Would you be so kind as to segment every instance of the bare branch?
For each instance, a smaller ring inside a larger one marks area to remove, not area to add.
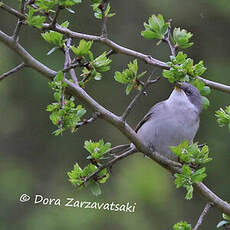
[[[169,26],[168,27],[168,31],[165,38],[163,40],[167,42],[170,48],[172,56],[176,57],[174,56],[176,56],[176,51],[175,53],[176,48],[175,47],[172,43],[170,39],[171,31],[171,24],[172,20],[171,18],[168,22]]]
[[[95,121],[98,117],[99,115],[100,117],[100,113],[96,112],[92,115],[92,117],[87,120],[88,119],[85,119],[81,122],[80,122],[76,125],[75,130],[81,127],[91,123]]]
[[[127,107],[121,117],[124,122],[134,106],[136,102],[139,98],[141,95],[145,93],[145,91],[150,84],[153,84],[159,81],[160,78],[158,77],[157,79],[153,80],[151,80],[152,74],[151,74],[149,78],[147,80],[142,87],[142,88],[136,95],[131,102]]]
[[[26,51],[21,45],[17,43],[9,36],[0,30],[0,41],[2,42],[21,57],[26,66],[30,67],[41,73],[41,74],[45,76],[49,79],[52,80],[53,78],[57,73],[57,72],[49,68],[37,60]]]
[[[107,24],[106,26],[107,17],[105,16],[105,12],[108,5],[108,1],[106,0],[102,0],[100,7],[102,14],[102,32],[101,36],[105,38],[107,37]]]
[[[208,80],[201,77],[198,77],[198,79],[199,79],[205,83],[205,85],[206,85],[213,89],[227,93],[230,93],[230,86],[223,84]]]
[[[193,229],[194,230],[198,230],[198,229],[202,224],[206,215],[207,215],[211,207],[213,207],[213,203],[210,203],[210,202],[206,204],[204,209],[201,214],[197,222],[197,223]]]
[[[61,9],[62,8],[58,7],[52,20],[50,24],[50,29],[54,29],[56,25],[58,16],[59,16]]]
[[[22,63],[20,64],[14,68],[5,73],[3,73],[0,77],[0,81],[1,81],[7,77],[19,71],[25,67],[25,65],[26,64]]]
[[[13,15],[20,19],[21,20],[25,20],[26,18],[26,16],[18,11],[12,8],[5,4],[6,3],[1,2],[0,5],[0,9],[2,9],[6,11],[12,15]]]

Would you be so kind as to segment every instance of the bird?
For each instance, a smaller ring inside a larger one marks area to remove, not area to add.
[[[154,105],[138,124],[135,130],[139,139],[153,152],[157,152],[161,155],[171,160],[178,161],[178,157],[170,151],[170,146],[176,146],[186,140],[191,144],[198,130],[200,121],[200,114],[202,110],[202,98],[199,91],[196,87],[191,84],[187,82],[176,82],[175,87],[168,99],[160,102]],[[136,147],[132,144],[128,148],[133,149]],[[126,152],[128,147],[124,145]]]

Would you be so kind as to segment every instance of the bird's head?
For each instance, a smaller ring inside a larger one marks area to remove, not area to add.
[[[188,102],[192,103],[197,109],[199,113],[202,109],[202,99],[199,90],[194,86],[186,82],[176,82],[175,84],[175,88],[173,92],[170,97],[172,96],[174,98],[178,97],[182,97],[185,98],[185,97],[190,101]]]

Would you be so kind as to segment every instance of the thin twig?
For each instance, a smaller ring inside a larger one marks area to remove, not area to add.
[[[145,91],[150,84],[153,84],[159,81],[160,78],[159,77],[153,80],[151,80],[153,73],[152,73],[147,80],[143,85],[141,90],[139,91],[125,110],[121,117],[124,122],[134,106],[136,102],[139,98],[141,95],[145,93]]]
[[[56,25],[58,16],[59,16],[61,9],[62,8],[58,7],[52,20],[50,24],[50,29],[54,29]]]
[[[91,179],[95,178],[99,172],[101,172],[103,169],[108,168],[109,168],[115,164],[116,162],[121,160],[133,154],[137,151],[135,148],[133,148],[120,155],[116,156],[111,160],[106,163],[98,168],[98,169],[86,178],[85,178],[83,183],[79,186],[81,186],[85,184],[87,182]]]
[[[176,166],[173,166],[175,162],[171,161],[164,157],[160,155],[155,153],[150,156],[150,150],[140,141],[135,132],[128,124],[123,122],[119,117],[105,108],[97,102],[84,91],[81,87],[66,79],[65,81],[68,85],[68,92],[72,95],[81,100],[92,109],[101,113],[100,117],[104,120],[108,122],[116,128],[120,130],[122,134],[123,134],[137,147],[138,151],[142,152],[148,155],[152,159],[163,167],[166,168],[172,172],[176,170]],[[12,38],[0,30],[0,41],[2,42],[12,50],[19,55],[26,65],[42,74],[44,76],[51,80],[56,76],[57,72],[43,64],[36,59],[29,53],[19,44],[15,43]],[[230,216],[230,205],[219,197],[206,186],[202,183],[198,183],[193,185],[198,193],[202,195],[206,199],[215,204],[218,209]],[[230,89],[228,92],[230,93]]]
[[[206,215],[207,215],[211,207],[213,207],[214,204],[210,202],[206,204],[203,211],[202,212],[194,228],[193,229],[193,230],[197,230],[202,224]]]
[[[176,54],[176,48],[172,43],[170,38],[171,32],[171,24],[172,20],[171,18],[168,22],[169,26],[168,27],[168,31],[165,38],[163,40],[167,42],[170,48],[172,56],[174,56],[175,58]]]
[[[95,121],[100,115],[100,113],[96,112],[92,115],[92,117],[88,119],[84,119],[83,121],[78,123],[75,128],[74,130],[75,130],[81,127],[91,123]]]
[[[17,22],[15,29],[12,36],[15,41],[18,41],[18,38],[20,30],[23,24],[23,20],[22,19],[18,19]],[[21,9],[20,11],[23,15],[25,11],[25,2],[26,4],[25,0],[22,0],[21,5]]]
[[[0,81],[1,81],[7,77],[19,71],[26,66],[24,63],[22,63],[20,64],[14,68],[5,73],[3,73],[0,77]]]
[[[115,50],[112,49],[106,53],[106,57],[108,58],[112,55],[116,53]]]
[[[65,57],[64,68],[67,68],[69,65],[69,50],[71,39],[69,38],[66,43],[65,52]],[[62,87],[61,99],[60,104],[61,102],[61,109],[64,109],[65,107],[65,87]],[[63,118],[61,118],[60,123],[61,136],[62,136],[63,124]],[[66,77],[66,72],[64,72],[63,81],[65,81]]]
[[[106,9],[108,5],[108,1],[106,0],[102,0],[100,7],[102,14],[102,32],[101,36],[105,38],[107,37],[107,26],[106,24],[107,18],[105,14]]]

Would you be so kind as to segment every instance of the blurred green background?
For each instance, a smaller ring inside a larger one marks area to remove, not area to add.
[[[55,137],[50,134],[55,128],[49,120],[49,115],[45,110],[48,103],[52,102],[52,95],[45,78],[33,70],[27,69],[11,76],[0,84],[0,218],[0,230],[36,230],[44,229],[48,230],[105,229],[138,229],[147,230],[172,229],[173,224],[183,219],[194,225],[205,203],[204,199],[196,193],[192,201],[184,200],[185,192],[175,188],[170,174],[156,164],[141,155],[135,155],[115,165],[108,183],[102,186],[103,194],[99,197],[95,197],[88,191],[84,189],[77,192],[68,181],[66,173],[73,168],[73,164],[77,161],[83,166],[87,163],[85,159],[87,154],[83,147],[84,140],[98,140],[102,138],[114,145],[128,142],[115,128],[103,121],[99,120],[73,134],[67,133],[62,137]],[[112,12],[116,12],[116,16],[108,20],[108,30],[110,38],[120,44],[150,55],[164,61],[168,60],[169,50],[165,43],[158,47],[154,42],[145,40],[141,37],[140,33],[143,29],[143,22],[153,14],[162,13],[166,19],[173,18],[173,26],[182,27],[194,33],[193,40],[195,44],[187,53],[197,62],[202,58],[208,69],[205,74],[206,78],[230,85],[230,45],[229,41],[230,31],[230,0],[198,0],[194,1],[180,0],[144,0],[126,1],[111,1]],[[218,128],[214,115],[214,111],[221,107],[229,104],[229,95],[214,90],[210,97],[211,104],[208,109],[202,112],[200,130],[195,139],[201,143],[207,143],[210,147],[213,160],[207,167],[208,177],[205,181],[217,194],[230,202],[229,164],[230,160],[230,135],[226,128]],[[124,88],[113,80],[113,72],[122,70],[132,58],[121,55],[112,56],[113,61],[111,71],[105,74],[102,81],[90,83],[87,90],[91,95],[107,108],[118,114],[123,111],[131,99],[133,95],[125,96]],[[63,200],[67,197],[72,197],[76,200],[136,204],[135,213],[113,212],[99,210],[36,205],[31,202],[19,203],[19,196],[24,193],[34,197],[36,193],[51,198],[58,198]],[[50,46],[42,40],[38,30],[24,27],[19,41],[33,56],[57,71],[63,68],[63,56],[60,51],[46,57]],[[77,6],[75,15],[61,13],[60,22],[67,19],[71,20],[71,29],[80,32],[91,34],[100,34],[100,22],[93,17],[92,9],[86,1]],[[151,88],[147,97],[142,97],[135,106],[135,112],[129,116],[129,123],[134,127],[137,123],[154,103],[167,98],[173,87],[163,78],[159,83]],[[0,74],[20,63],[20,59],[0,42]],[[0,9],[0,29],[9,34],[13,31],[16,19]],[[214,229],[221,218],[220,211],[212,209],[201,229]],[[100,44],[94,44],[93,51],[97,54],[108,48]],[[154,68],[139,61],[140,71],[147,70],[151,72]],[[15,0],[4,1],[14,7],[18,7]],[[156,68],[156,77],[162,72]],[[89,110],[87,116],[91,116]]]

